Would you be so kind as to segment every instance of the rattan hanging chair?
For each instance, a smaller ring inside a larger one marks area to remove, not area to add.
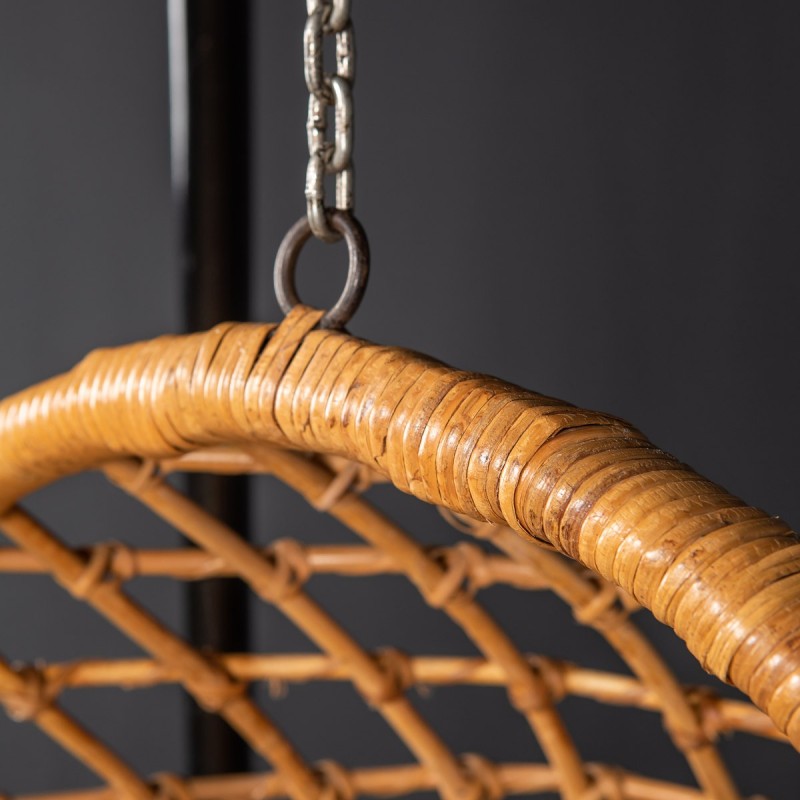
[[[0,660],[0,699],[14,719],[30,720],[92,769],[109,788],[69,793],[70,800],[109,798],[342,798],[401,795],[432,789],[448,800],[559,792],[565,800],[733,800],[740,797],[713,742],[720,732],[738,730],[800,744],[800,663],[797,620],[800,603],[800,545],[785,523],[738,500],[653,445],[627,423],[487,377],[455,370],[417,353],[374,345],[318,325],[323,313],[299,305],[279,324],[223,324],[209,331],[94,352],[71,371],[0,403],[0,530],[20,549],[4,552],[5,569],[48,571],[66,589],[109,620],[153,657],[151,661],[19,667]],[[110,685],[141,686],[176,680],[205,708],[223,716],[274,769],[269,775],[144,778],[61,708],[58,694],[74,686]],[[319,655],[210,654],[198,651],[169,631],[125,592],[125,581],[141,575],[236,574],[264,601],[277,607],[319,647]],[[417,758],[417,764],[376,767],[307,762],[245,690],[251,681],[264,680],[349,680]],[[406,575],[428,604],[450,617],[476,645],[483,657],[423,657],[392,650],[368,653],[303,588],[317,572]],[[296,541],[278,541],[264,553],[185,497],[165,479],[174,472],[274,475],[363,538],[366,546],[306,547]],[[105,542],[87,552],[72,549],[18,504],[27,494],[64,476],[97,469],[201,547],[197,550],[148,552]],[[696,776],[697,789],[583,761],[556,706],[568,694],[657,711]],[[502,685],[541,745],[546,763],[500,763],[452,752],[406,695],[418,683]],[[522,653],[474,595],[492,583],[551,589],[571,605],[578,620],[597,629],[628,664],[631,675],[605,673]],[[676,630],[705,669],[743,689],[766,714],[749,704],[683,688],[628,615],[639,603]],[[439,507],[464,531],[463,543],[431,552],[372,506],[363,492],[379,480]]]

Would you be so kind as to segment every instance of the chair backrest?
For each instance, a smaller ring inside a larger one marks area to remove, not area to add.
[[[173,337],[92,353],[71,372],[0,402],[0,529],[20,550],[0,557],[0,569],[47,570],[71,592],[109,619],[153,657],[153,662],[17,668],[0,660],[0,699],[15,718],[33,720],[125,797],[146,798],[159,792],[184,797],[350,797],[360,794],[401,794],[432,788],[451,800],[558,790],[568,800],[673,800],[703,796],[731,800],[739,796],[713,743],[718,732],[739,729],[800,744],[800,665],[797,612],[800,601],[800,545],[785,523],[743,503],[657,448],[625,422],[486,377],[455,370],[414,352],[369,344],[342,332],[316,329],[322,312],[298,306],[280,325],[223,324],[206,333]],[[179,680],[204,708],[220,713],[275,769],[275,775],[147,782],[57,705],[57,695],[70,685],[144,684]],[[260,597],[280,609],[320,647],[321,656],[237,656],[201,653],[170,632],[124,592],[123,582],[139,574],[194,575],[237,574]],[[310,766],[246,691],[249,680],[349,679],[413,752],[419,765],[352,770],[330,762]],[[412,657],[397,651],[367,652],[302,587],[313,573],[403,573],[431,606],[451,616],[478,647],[483,658]],[[359,534],[368,546],[315,548],[284,540],[262,553],[178,492],[163,477],[173,472],[271,473]],[[87,553],[71,549],[17,504],[26,494],[59,478],[96,468],[203,548],[199,551],[144,553],[103,543]],[[704,792],[583,761],[555,705],[567,693],[657,710]],[[547,764],[494,764],[478,756],[456,756],[405,695],[414,683],[501,684],[540,742]],[[525,588],[551,588],[572,606],[578,620],[599,630],[629,665],[634,677],[613,675],[523,653],[473,596],[478,588],[498,582]],[[360,492],[379,479],[439,507],[468,534],[493,543],[496,554],[470,542],[431,552],[370,505]],[[773,721],[748,704],[682,688],[628,615],[639,603],[676,630],[705,669],[743,689]]]

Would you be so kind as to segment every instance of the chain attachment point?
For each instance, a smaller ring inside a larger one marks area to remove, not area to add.
[[[322,318],[319,324],[323,328],[342,329],[356,311],[365,291],[369,270],[369,246],[363,229],[353,215],[345,211],[333,211],[327,215],[327,222],[337,234],[337,238],[344,238],[348,248],[349,260],[345,286],[337,302]],[[295,278],[298,257],[303,246],[313,235],[310,219],[304,216],[287,232],[277,252],[274,271],[274,285],[277,298],[283,312],[287,314],[301,302],[297,292]]]

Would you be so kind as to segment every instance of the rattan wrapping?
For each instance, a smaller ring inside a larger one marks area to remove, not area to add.
[[[420,787],[433,783],[446,798],[502,797],[517,773],[455,758],[403,694],[423,670],[452,675],[453,666],[366,652],[301,589],[322,557],[285,542],[265,557],[158,478],[172,469],[271,472],[362,535],[372,549],[338,556],[338,570],[401,570],[415,583],[429,604],[448,613],[475,641],[539,739],[553,772],[527,773],[526,780],[557,786],[568,800],[599,800],[613,780],[620,798],[689,798],[692,791],[585,768],[553,704],[577,679],[568,666],[525,657],[463,587],[465,581],[505,580],[527,588],[547,585],[571,603],[579,620],[597,627],[624,657],[640,682],[624,691],[618,682],[584,676],[584,691],[661,710],[673,740],[684,751],[706,795],[725,800],[739,797],[712,745],[714,730],[737,727],[777,736],[760,717],[730,702],[705,702],[687,695],[628,621],[614,584],[674,628],[705,667],[748,693],[798,746],[800,729],[796,619],[800,598],[800,546],[787,525],[731,496],[654,446],[624,421],[529,392],[493,378],[458,371],[415,353],[366,343],[344,333],[315,329],[321,312],[298,307],[281,325],[224,324],[207,333],[159,340],[91,354],[72,371],[0,403],[0,527],[22,550],[0,552],[0,569],[45,570],[108,618],[155,657],[151,664],[97,667],[132,681],[179,680],[203,705],[224,715],[278,770],[280,787],[296,798],[345,797],[359,779],[312,769],[243,691],[253,669],[206,656],[179,640],[125,595],[121,581],[150,570],[190,579],[219,572],[240,575],[263,600],[275,604],[331,656],[416,755],[422,765],[415,779]],[[103,546],[87,553],[68,549],[47,529],[15,505],[23,495],[61,476],[96,467],[203,547],[214,563],[203,565],[203,555],[149,555]],[[469,549],[428,554],[351,490],[363,473],[290,451],[338,456],[362,464],[418,498],[486,523],[473,528],[508,556],[491,561]],[[148,798],[155,790],[90,738],[82,737],[52,702],[67,683],[56,668],[22,674],[0,663],[0,698],[21,717],[33,718],[126,796]],[[553,546],[611,582],[599,585],[503,526]],[[331,665],[294,662],[290,674],[330,678]]]

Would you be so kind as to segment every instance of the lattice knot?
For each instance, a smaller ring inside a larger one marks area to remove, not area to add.
[[[122,582],[127,582],[137,577],[139,573],[139,564],[136,554],[133,549],[123,543],[112,541],[107,544],[111,550],[110,563],[110,570],[115,579]]]
[[[234,680],[223,673],[194,680],[186,679],[186,684],[190,689],[201,707],[207,711],[219,714],[232,702],[246,695],[246,684]]]
[[[123,487],[126,491],[135,496],[159,484],[162,481],[159,462],[152,459],[143,459],[138,470],[133,477]]]
[[[138,575],[138,564],[134,552],[124,544],[117,542],[105,542],[94,546],[86,552],[84,568],[77,578],[68,584],[67,588],[74,597],[83,600],[88,599],[102,583],[109,582],[119,583],[130,580]]]
[[[262,597],[273,603],[279,603],[300,591],[312,574],[312,570],[303,547],[296,540],[283,539],[275,541],[270,552],[273,568],[269,580],[260,582],[259,591]]]
[[[586,601],[574,607],[573,612],[574,617],[579,623],[597,628],[608,629],[618,625],[628,617],[629,613],[628,609],[622,606],[619,590],[613,585],[590,573],[589,575],[591,582],[597,585],[597,591]]]
[[[346,493],[352,490],[360,492],[365,491],[375,480],[375,473],[367,467],[357,462],[333,458],[328,458],[324,460],[328,467],[334,471],[335,475],[326,488],[312,503],[315,509],[322,512],[328,512],[339,502]]]
[[[42,710],[51,704],[53,696],[41,671],[33,666],[26,665],[13,668],[17,679],[14,685],[0,695],[0,699],[9,717],[18,722],[34,720]]]
[[[488,541],[493,541],[504,526],[498,524],[494,522],[475,519],[465,514],[459,513],[442,506],[437,507],[441,516],[453,527],[476,538]],[[552,551],[557,550],[550,541],[538,535],[526,532],[526,537],[539,546]]]
[[[494,580],[489,564],[487,553],[476,545],[464,542],[460,542],[452,549],[456,558],[462,558],[466,563],[468,584],[467,589],[472,596],[480,590],[492,584]]]
[[[508,685],[508,696],[515,709],[524,715],[553,706],[553,699],[549,688],[546,683],[538,678],[534,673],[533,680],[518,681]]]
[[[590,764],[586,768],[592,781],[579,800],[627,800],[623,784],[623,773],[618,769],[604,765]]]
[[[557,703],[564,699],[568,693],[564,671],[564,664],[543,656],[532,656],[527,659],[533,672],[538,676],[542,685],[548,690],[547,701]]]
[[[425,589],[425,599],[432,608],[442,609],[455,598],[460,592],[465,591],[471,596],[483,585],[487,585],[492,582],[486,562],[486,554],[478,547],[468,543],[460,543],[454,547],[434,549],[429,555],[443,568],[439,579]]]
[[[376,653],[375,659],[385,679],[379,689],[368,694],[364,693],[365,700],[372,706],[392,701],[405,693],[415,682],[412,661],[408,655],[395,648],[383,648]]]
[[[160,773],[154,776],[155,797],[159,800],[193,800],[193,795],[185,780],[173,773]]]
[[[690,689],[687,693],[687,699],[696,716],[696,725],[691,727],[681,726],[671,723],[669,717],[664,716],[664,725],[672,739],[682,750],[694,750],[714,742],[718,739],[720,733],[725,730],[725,720],[721,710],[720,699],[709,687],[697,686]]]
[[[463,755],[462,760],[466,773],[479,785],[482,800],[502,800],[506,794],[499,772],[494,764],[486,758],[478,754],[467,753]]]
[[[445,521],[455,529],[481,539],[491,540],[497,526],[492,522],[477,520],[464,514],[459,513],[443,506],[437,506],[438,511]]]
[[[317,771],[323,783],[323,790],[319,800],[355,800],[358,794],[350,773],[337,762],[330,760],[323,760],[317,764]]]

